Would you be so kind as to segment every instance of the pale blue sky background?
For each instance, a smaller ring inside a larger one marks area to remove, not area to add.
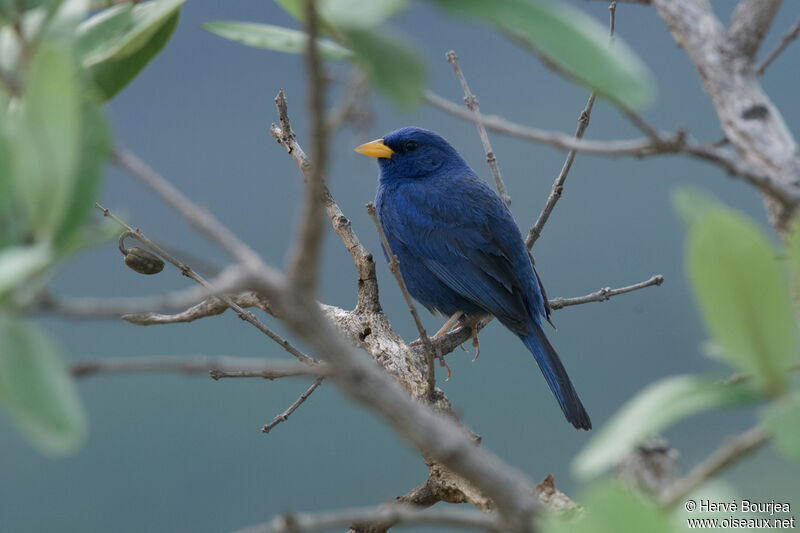
[[[286,423],[265,436],[258,429],[290,404],[308,384],[300,381],[263,381],[151,376],[89,378],[78,384],[92,424],[87,444],[76,456],[58,461],[42,458],[25,443],[4,417],[0,422],[0,531],[217,532],[247,526],[287,510],[311,510],[380,503],[405,492],[425,479],[425,465],[374,416],[346,402],[332,384],[326,384]],[[699,185],[766,224],[760,198],[750,187],[729,179],[715,167],[678,157],[612,160],[578,155],[564,195],[535,249],[537,266],[551,297],[581,295],[604,286],[623,286],[662,272],[666,284],[606,302],[557,311],[551,340],[558,349],[598,429],[632,394],[658,378],[688,372],[724,377],[730,370],[698,354],[706,336],[687,287],[683,265],[684,231],[670,205],[669,192],[679,185]],[[213,20],[245,20],[295,26],[273,2],[252,0],[190,0],[169,47],[109,106],[116,138],[219,217],[274,265],[282,265],[298,214],[300,183],[297,167],[267,133],[275,116],[272,99],[281,86],[288,93],[295,128],[305,141],[304,78],[300,57],[247,48],[201,30],[202,23]],[[514,336],[495,323],[481,337],[482,356],[475,364],[458,352],[449,359],[454,378],[441,385],[466,424],[482,436],[485,445],[537,481],[552,471],[559,487],[574,495],[579,486],[569,474],[569,461],[591,435],[573,430],[563,419],[532,358]],[[454,48],[483,110],[541,128],[572,132],[588,92],[561,79],[483,25],[447,19],[420,2],[391,22],[426,58],[431,89],[458,102],[462,94],[443,53]],[[118,322],[42,321],[74,361],[99,357],[193,353],[285,357],[281,349],[230,314],[188,325],[142,328]],[[430,127],[448,138],[482,176],[490,178],[475,128],[428,107],[402,114],[377,95],[369,100],[376,119],[367,134],[341,133],[333,143],[329,186],[369,250],[378,253],[378,240],[363,205],[373,198],[377,171],[374,162],[355,154],[351,147],[403,125]],[[653,70],[660,94],[644,116],[667,132],[684,125],[698,140],[709,141],[720,137],[718,121],[689,62],[651,8],[619,4],[616,29]],[[59,294],[103,296],[144,295],[188,285],[173,269],[155,277],[141,277],[123,267],[115,243],[76,258],[52,283]],[[494,135],[490,136],[513,201],[513,213],[524,231],[535,221],[565,156],[556,150]],[[221,258],[159,201],[112,167],[101,200],[158,240],[198,254]],[[753,425],[754,409],[697,416],[666,433],[687,469],[728,436]],[[768,449],[727,474],[744,497],[800,502],[796,470]],[[794,45],[769,69],[763,84],[793,130],[800,119],[796,77],[800,46]],[[331,232],[325,247],[323,301],[352,308],[356,276],[348,254]],[[639,135],[608,103],[598,101],[586,138],[626,138]],[[383,306],[402,335],[413,339],[415,329],[385,264],[378,264]],[[800,5],[786,1],[765,44],[768,51],[800,13]],[[606,24],[607,8],[603,1],[574,3]],[[726,20],[734,2],[716,2]],[[433,331],[441,320],[425,314],[426,325]]]

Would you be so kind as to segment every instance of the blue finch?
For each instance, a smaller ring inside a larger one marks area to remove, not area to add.
[[[398,257],[401,273],[411,296],[431,311],[449,316],[462,312],[466,322],[489,313],[518,336],[533,355],[568,421],[579,429],[591,429],[591,422],[557,353],[542,331],[542,319],[549,320],[550,309],[543,286],[535,270],[533,260],[509,211],[497,194],[484,183],[446,140],[431,131],[410,127],[394,131],[377,140],[358,147],[355,151],[378,159],[380,174],[375,204],[378,217],[392,252]]]

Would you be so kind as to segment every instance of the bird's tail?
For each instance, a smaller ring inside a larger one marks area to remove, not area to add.
[[[557,353],[546,337],[540,325],[533,323],[529,325],[529,332],[524,336],[519,336],[534,356],[548,384],[567,419],[575,428],[588,430],[592,427],[590,419],[578,396],[576,391]]]

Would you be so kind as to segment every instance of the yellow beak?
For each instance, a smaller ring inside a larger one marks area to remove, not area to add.
[[[366,156],[377,158],[391,158],[394,152],[391,148],[385,145],[383,139],[378,139],[373,141],[363,144],[354,149],[355,151]]]

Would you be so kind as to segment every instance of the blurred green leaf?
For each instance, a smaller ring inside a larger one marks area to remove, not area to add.
[[[577,516],[551,513],[541,522],[539,530],[545,533],[611,533],[630,532],[671,533],[675,531],[668,515],[646,496],[622,486],[617,482],[608,482],[593,487],[580,501],[585,507],[585,512]]]
[[[126,3],[113,6],[98,13],[80,24],[77,31],[76,52],[85,68],[102,61],[114,43],[122,41],[124,36],[133,26],[133,4]]]
[[[715,196],[705,189],[691,186],[685,186],[674,189],[671,194],[673,206],[686,226],[689,227],[703,216],[711,211],[713,207],[719,206],[720,202]]]
[[[772,435],[775,448],[800,467],[800,393],[795,393],[787,398],[774,402],[765,409],[762,414],[762,419],[767,431]]]
[[[64,219],[55,238],[59,248],[69,247],[69,240],[75,233],[77,229],[85,223],[92,210],[99,193],[103,167],[110,153],[110,136],[109,127],[103,112],[97,105],[88,102],[83,105],[83,124],[80,141],[80,155],[76,177],[73,181],[73,185]]]
[[[46,454],[56,456],[73,452],[83,443],[86,433],[86,418],[71,377],[56,348],[42,330],[11,317],[0,315],[0,387],[3,393],[0,400],[18,426],[36,447]]]
[[[632,49],[619,39],[615,40],[613,46],[609,43],[608,30],[583,12],[564,3],[544,0],[497,0],[490,2],[483,0],[431,0],[437,5],[450,12],[493,24],[513,39],[529,44],[540,54],[553,63],[570,78],[592,89],[606,98],[629,107],[640,108],[651,102],[654,96],[654,84],[649,70]]]
[[[83,34],[93,28],[95,33],[99,33],[97,25],[110,25],[110,35],[104,46],[95,45],[96,52],[84,60],[84,66],[91,66],[106,61],[123,59],[132,55],[139,51],[154,39],[159,30],[169,22],[179,11],[185,0],[151,0],[153,1],[138,4],[132,9],[131,18],[131,25],[125,32],[121,33],[113,28],[122,22],[116,19],[118,15],[115,11],[109,16],[104,11],[84,22],[79,29],[79,33]],[[94,19],[104,17],[99,22]]]
[[[688,416],[714,408],[741,405],[757,401],[758,397],[744,387],[719,383],[696,376],[682,375],[660,380],[646,387],[630,400],[595,434],[588,444],[574,459],[572,469],[580,477],[592,477],[615,465],[624,454],[639,444],[650,434],[657,433]]]
[[[179,9],[164,22],[145,44],[137,51],[121,59],[104,61],[98,64],[93,65],[89,70],[94,81],[100,97],[104,100],[109,100],[113,97],[133,80],[166,45],[178,24],[180,13]]]
[[[51,246],[47,242],[33,245],[8,246],[0,250],[0,303],[6,294],[28,279],[39,274],[50,266],[54,256]]]
[[[373,28],[395,14],[407,7],[407,0],[371,0],[367,2],[360,0],[322,0],[319,4],[319,14],[323,20],[338,29],[368,29]]]
[[[323,28],[327,25],[339,29],[368,29],[376,26],[398,12],[407,7],[407,0],[371,0],[367,2],[360,0],[322,0],[317,3],[319,16],[324,21]],[[301,22],[305,21],[304,0],[276,0],[290,15]]]
[[[348,45],[356,54],[356,60],[365,72],[371,84],[398,106],[407,109],[412,108],[419,104],[426,79],[424,65],[416,53],[406,44],[405,40],[387,35],[386,31],[368,30],[346,30],[344,34]]]
[[[797,326],[788,288],[782,276],[772,246],[748,218],[721,208],[715,208],[690,228],[688,243],[688,268],[695,295],[714,340],[722,347],[728,361],[753,377],[760,387],[771,393],[778,393],[785,389],[788,379],[787,368],[797,352]]]
[[[205,29],[224,38],[242,43],[249,46],[293,53],[305,53],[307,38],[305,32],[264,24],[240,22],[215,21],[202,25]],[[319,53],[324,59],[345,59],[353,56],[351,51],[330,40],[321,38],[317,40]]]
[[[52,237],[58,229],[63,220],[68,207],[80,155],[78,147],[81,115],[81,98],[78,74],[69,50],[65,50],[47,41],[40,43],[30,65],[21,109],[13,117],[9,139],[13,139],[12,183],[29,223],[40,238]]]

